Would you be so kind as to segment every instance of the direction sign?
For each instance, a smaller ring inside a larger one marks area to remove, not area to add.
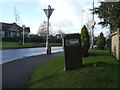
[[[91,22],[92,27],[93,26],[97,23],[93,20]]]
[[[51,15],[54,10],[55,9],[44,9],[44,11],[46,15],[48,18],[49,19]]]

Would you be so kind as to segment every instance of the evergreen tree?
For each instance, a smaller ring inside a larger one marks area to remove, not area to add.
[[[101,32],[99,36],[98,37],[97,44],[97,48],[101,50],[103,50],[105,47],[105,38],[102,32]]]
[[[82,50],[83,56],[88,56],[88,52],[90,45],[90,37],[87,29],[85,25],[84,25],[81,31],[81,40]]]

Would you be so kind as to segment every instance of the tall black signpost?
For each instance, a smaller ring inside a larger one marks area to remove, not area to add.
[[[64,60],[65,58],[64,67],[65,71],[74,70],[82,68],[82,60],[81,49],[81,45],[80,34],[69,34],[65,35],[63,40],[64,52]]]
[[[51,47],[49,45],[49,40],[48,42],[49,36],[49,19],[51,15],[54,10],[55,9],[52,9],[50,5],[48,5],[48,9],[43,9],[46,15],[48,20],[47,21],[47,31],[46,44],[46,51],[47,55],[51,54]]]

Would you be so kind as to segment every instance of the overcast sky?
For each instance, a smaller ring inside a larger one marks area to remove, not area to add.
[[[66,33],[79,33],[81,28],[81,17],[82,19],[82,25],[86,25],[87,22],[92,20],[92,15],[89,9],[92,8],[92,1],[94,0],[1,0],[0,3],[0,9],[1,7],[0,14],[0,22],[11,23],[15,22],[14,15],[14,8],[15,6],[19,14],[21,23],[18,25],[22,26],[22,24],[24,24],[31,29],[31,33],[36,34],[38,30],[38,28],[42,22],[47,20],[46,16],[43,10],[43,9],[47,9],[48,5],[55,9],[52,14],[50,18],[50,22],[52,27],[52,31],[53,33],[57,33],[60,29],[61,30]],[[96,36],[100,34],[100,32],[103,32],[105,35],[110,30],[106,28],[102,29],[100,25],[98,25],[96,24],[100,21],[95,14],[95,20],[96,22],[95,29],[94,33]],[[97,7],[100,5],[99,0],[95,0],[95,7]],[[81,14],[81,13],[84,9],[84,12]],[[83,13],[83,16],[80,15],[82,15]]]

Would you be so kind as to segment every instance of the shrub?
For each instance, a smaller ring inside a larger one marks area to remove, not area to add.
[[[88,31],[85,25],[84,25],[81,31],[81,40],[82,50],[83,56],[88,56],[88,52],[90,45],[90,37],[88,33]]]
[[[105,47],[105,38],[102,32],[101,32],[99,36],[98,35],[97,44],[97,48],[101,50],[103,50]]]

